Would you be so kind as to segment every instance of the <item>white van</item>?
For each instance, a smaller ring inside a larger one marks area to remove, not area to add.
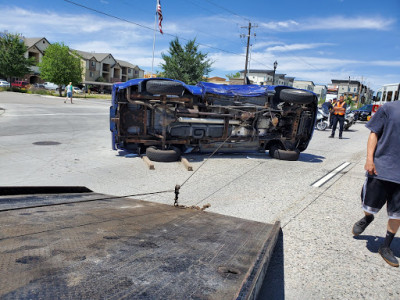
[[[386,84],[377,90],[377,93],[373,100],[374,101],[372,110],[371,115],[371,116],[377,111],[380,106],[388,102],[397,101],[399,100],[400,84],[400,83],[395,83],[391,84]]]

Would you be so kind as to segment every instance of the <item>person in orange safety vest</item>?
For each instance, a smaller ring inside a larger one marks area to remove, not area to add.
[[[333,138],[334,138],[335,133],[337,126],[338,121],[340,126],[339,129],[339,139],[342,139],[342,135],[344,126],[345,116],[347,105],[344,100],[344,96],[340,96],[339,101],[334,104],[333,107],[333,125],[331,135],[328,137]]]

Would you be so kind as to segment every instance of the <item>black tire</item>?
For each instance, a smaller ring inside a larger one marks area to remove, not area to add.
[[[317,122],[316,125],[317,130],[323,131],[326,130],[327,126],[328,127],[327,123],[322,120],[321,120]]]
[[[149,159],[153,161],[160,162],[172,162],[180,160],[181,152],[178,148],[174,147],[169,148],[171,149],[166,150],[162,150],[157,148],[153,146],[146,148],[146,154]]]
[[[289,150],[283,150],[278,147],[279,146],[274,145],[270,148],[269,153],[269,155],[273,158],[281,160],[293,161],[297,161],[299,157],[300,153],[300,151],[296,149],[291,151]]]
[[[303,104],[308,104],[313,102],[315,98],[314,94],[308,91],[295,89],[282,89],[280,93],[280,100],[284,102],[290,103]]]
[[[150,80],[146,82],[146,91],[154,95],[182,95],[184,91],[184,87],[181,83],[173,81],[163,80]]]

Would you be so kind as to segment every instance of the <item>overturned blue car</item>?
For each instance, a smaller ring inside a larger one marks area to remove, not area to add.
[[[175,80],[163,78],[150,78],[148,79],[134,79],[124,83],[114,84],[112,95],[112,105],[110,109],[110,128],[112,135],[112,146],[114,150],[121,149],[146,154],[150,160],[167,162],[178,160],[183,152],[220,152],[267,151],[274,158],[286,160],[298,160],[300,152],[306,149],[312,137],[317,111],[317,98],[314,93],[285,86],[231,85],[223,85],[201,82],[194,86]]]

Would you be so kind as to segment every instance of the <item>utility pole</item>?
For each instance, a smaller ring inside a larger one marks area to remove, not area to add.
[[[350,77],[349,75],[348,88],[348,93],[346,99],[347,101],[347,99],[350,95]]]
[[[358,95],[356,108],[358,108],[362,95],[363,87],[363,77],[362,75],[361,79],[359,91]]]
[[[247,40],[246,57],[245,67],[244,78],[244,84],[246,84],[246,80],[248,68],[248,61],[249,53],[250,41],[251,31],[252,25],[250,21],[248,27],[246,26],[240,28],[246,28],[248,29]],[[241,35],[241,37],[246,37],[246,35]],[[257,26],[253,26],[253,28],[259,27]]]

